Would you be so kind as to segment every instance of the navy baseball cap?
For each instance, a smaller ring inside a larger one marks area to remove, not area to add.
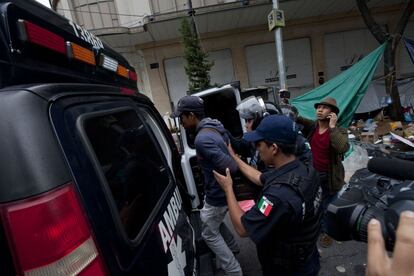
[[[244,140],[251,142],[256,142],[264,140],[277,143],[288,144],[295,144],[297,136],[297,130],[296,123],[288,117],[284,115],[271,115],[265,117],[254,131],[246,133],[244,136]]]
[[[191,96],[185,96],[181,98],[178,102],[176,110],[172,115],[174,117],[178,117],[184,112],[204,113],[204,100],[197,96],[193,96],[189,95]]]

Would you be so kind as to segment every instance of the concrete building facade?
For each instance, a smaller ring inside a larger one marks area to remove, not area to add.
[[[179,98],[185,95],[187,90],[187,80],[184,70],[185,59],[178,29],[182,18],[188,16],[188,0],[61,0],[57,11],[70,18],[80,25],[92,31],[126,57],[137,70],[139,77],[138,83],[139,89],[153,100],[159,111],[163,114],[170,111]],[[288,86],[293,97],[302,94],[316,86],[323,80],[329,80],[373,50],[379,45],[367,29],[356,7],[356,0],[287,0],[280,2],[280,8],[284,10],[287,21],[283,33],[286,69]],[[274,44],[274,33],[267,30],[267,15],[271,9],[271,1],[258,0],[253,1],[197,0],[192,0],[197,28],[203,48],[215,63],[211,72],[212,83],[221,84],[239,80],[242,88],[262,86],[278,86],[277,77],[276,54]],[[369,5],[378,23],[389,30],[394,30],[407,1],[395,0],[371,0]],[[414,76],[414,67],[401,42],[397,54],[397,76],[401,78]],[[408,24],[405,33],[407,37],[414,38],[414,21]],[[377,78],[383,75],[383,65],[379,64],[376,74]]]

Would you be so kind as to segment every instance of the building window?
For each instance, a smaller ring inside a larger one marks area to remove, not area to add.
[[[73,0],[73,6],[75,10],[77,21],[78,24],[89,30],[94,29],[106,28],[111,27],[116,27],[119,25],[118,20],[118,16],[115,5],[113,0]]]
[[[131,110],[90,118],[85,121],[84,128],[103,171],[113,199],[115,203],[124,229],[129,239],[135,239],[157,204],[169,183],[169,176],[167,166],[164,162],[158,144],[153,140],[148,128],[137,115],[135,111]]]

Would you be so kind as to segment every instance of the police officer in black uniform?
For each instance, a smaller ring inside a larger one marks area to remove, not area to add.
[[[226,169],[226,176],[214,172],[216,178],[226,194],[230,217],[236,231],[242,237],[248,236],[256,243],[258,255],[264,275],[317,275],[320,268],[318,251],[316,245],[320,223],[320,207],[321,191],[318,181],[318,176],[312,166],[299,161],[294,155],[297,132],[294,122],[286,116],[280,115],[272,115],[264,118],[255,131],[246,134],[244,139],[256,143],[261,158],[267,165],[271,165],[275,168],[262,173],[245,163],[232,152],[232,155],[244,175],[257,185],[263,186],[258,202],[246,214],[239,206],[234,195],[230,173]]]
[[[278,107],[272,103],[268,102],[264,102],[262,98],[260,97],[251,96],[243,100],[236,108],[240,115],[246,122],[245,127],[247,132],[255,130],[260,123],[266,116],[273,115],[282,114],[290,118],[295,122],[297,115],[297,110],[294,106],[286,105],[282,105]],[[241,155],[243,157],[250,157],[249,165],[253,166],[262,172],[266,171],[266,167],[260,159],[254,145],[244,139],[237,139],[229,135],[230,139],[231,145],[237,154]],[[298,133],[296,143],[296,150],[295,154],[300,161],[312,163],[312,154],[308,142],[300,131],[302,127],[296,124],[298,128]]]

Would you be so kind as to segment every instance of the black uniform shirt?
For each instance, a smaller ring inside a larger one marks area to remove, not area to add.
[[[297,159],[277,169],[271,169],[262,174],[260,179],[263,184],[263,189],[262,194],[259,198],[258,202],[245,214],[241,217],[241,221],[249,237],[257,244],[267,240],[272,233],[272,230],[287,226],[300,224],[302,217],[302,200],[298,194],[293,189],[286,185],[282,184],[271,185],[272,180],[283,175],[294,172],[300,175],[305,175],[303,167]]]

